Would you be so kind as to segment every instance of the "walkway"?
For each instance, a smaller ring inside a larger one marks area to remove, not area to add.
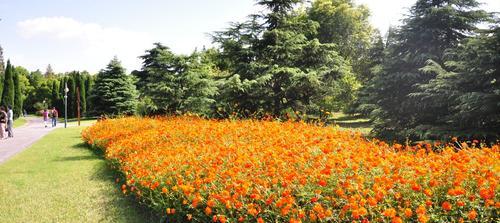
[[[0,140],[0,164],[4,162],[14,155],[22,151],[30,146],[35,142],[47,134],[55,128],[45,128],[41,117],[27,117],[27,123],[20,127],[14,129],[14,138],[9,138],[4,140]],[[62,126],[58,123],[58,127]]]

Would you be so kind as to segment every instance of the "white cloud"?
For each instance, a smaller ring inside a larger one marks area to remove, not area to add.
[[[137,57],[143,54],[145,50],[151,46],[153,39],[149,34],[140,32],[131,31],[119,28],[111,27],[104,27],[95,23],[84,23],[68,17],[41,17],[22,21],[17,23],[18,32],[23,38],[28,40],[43,39],[59,42],[69,42],[82,47],[80,52],[73,52],[67,56],[83,64],[60,64],[56,61],[53,61],[55,67],[59,67],[63,71],[67,71],[77,69],[86,69],[93,72],[103,68],[110,59],[116,55],[128,70],[140,68],[141,62]],[[60,61],[72,61],[68,58]]]

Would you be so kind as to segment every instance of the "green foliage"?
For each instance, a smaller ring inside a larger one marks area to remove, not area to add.
[[[14,79],[15,71],[12,65],[10,64],[10,60],[8,60],[7,63],[4,79],[3,89],[2,94],[1,103],[5,106],[11,105],[12,107],[14,104],[15,96],[15,92]]]
[[[462,1],[446,0],[418,0],[411,9],[402,26],[395,30],[391,30],[388,41],[388,45],[382,71],[372,81],[372,92],[370,92],[371,101],[376,102],[377,106],[372,113],[377,124],[374,131],[379,137],[402,140],[406,138],[417,139],[422,135],[414,130],[417,125],[431,125],[438,122],[437,118],[447,112],[445,105],[431,104],[410,95],[419,91],[418,85],[425,84],[436,77],[432,74],[419,71],[429,58],[441,64],[445,49],[456,47],[460,41],[469,33],[474,32],[476,24],[487,19],[487,14],[483,11],[474,9],[479,5],[475,0]]]
[[[17,72],[15,72],[14,75],[14,81],[15,93],[15,97],[14,101],[13,108],[14,117],[16,118],[21,116],[23,108],[22,109],[23,103],[23,97],[21,85],[20,80],[20,74]]]
[[[87,72],[82,72],[81,75],[79,75],[78,83],[80,92],[80,100],[81,114],[86,114],[87,110],[86,95],[86,80],[89,75]]]
[[[216,32],[213,37],[215,42],[221,46],[220,63],[227,73],[226,77],[222,80],[220,96],[217,106],[217,113],[222,116],[228,116],[234,113],[244,116],[257,116],[265,114],[271,114],[277,116],[285,116],[288,110],[317,112],[316,107],[325,107],[329,109],[339,110],[347,104],[353,97],[353,93],[359,85],[351,70],[350,65],[339,55],[334,44],[322,43],[315,37],[319,24],[309,19],[305,12],[292,10],[294,1],[283,1],[281,5],[278,1],[271,1],[266,5],[268,12],[259,16],[252,16],[247,22],[234,24],[224,32]],[[264,23],[260,22],[259,18],[265,18]]]
[[[429,104],[444,104],[447,111],[436,118],[440,121],[435,123],[431,127],[420,125],[415,128],[422,131],[426,137],[439,136],[443,134],[451,134],[458,136],[481,138],[496,138],[500,137],[500,93],[500,39],[500,28],[498,26],[488,31],[484,31],[477,36],[467,39],[459,46],[446,52],[443,66],[431,60],[420,70],[425,73],[436,75],[436,78],[425,84],[419,86],[420,92],[412,94],[413,97],[428,101]]]
[[[141,93],[141,96],[149,98],[152,102],[156,111],[160,113],[166,113],[170,114],[192,112],[207,115],[211,114],[211,105],[215,102],[214,97],[217,92],[217,89],[211,76],[214,71],[203,52],[200,53],[196,52],[188,56],[178,55],[173,54],[168,48],[159,43],[155,43],[155,47],[146,51],[146,54],[140,57],[144,60],[143,66],[141,71],[133,72],[137,79],[137,86]]]
[[[91,91],[92,88],[93,90],[95,75],[88,75],[85,80],[85,92],[86,110],[87,112],[92,110],[92,105],[90,100],[89,99]]]
[[[79,72],[75,71],[67,75],[66,83],[69,90],[68,93],[67,103],[67,107],[68,117],[75,117],[77,116],[77,112],[76,83],[76,76],[79,75]]]
[[[115,57],[110,62],[105,69],[101,70],[97,75],[94,87],[91,92],[91,96],[89,98],[92,102],[94,114],[121,115],[130,115],[136,113],[137,99],[137,93],[134,85],[133,85],[131,77],[125,73],[125,70],[122,66],[119,60]]]
[[[369,22],[369,17],[370,13],[367,7],[363,5],[358,6],[351,0],[314,0],[308,11],[308,16],[314,21],[319,22],[319,27],[317,37],[321,43],[331,43],[335,44],[340,55],[351,62],[354,71],[359,79],[364,79],[369,73],[369,67],[367,70],[364,64],[372,62],[367,57],[374,42],[377,43],[373,39],[377,33]]]

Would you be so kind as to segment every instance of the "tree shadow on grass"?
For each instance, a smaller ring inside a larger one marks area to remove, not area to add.
[[[364,122],[351,122],[345,123],[339,122],[335,123],[341,127],[346,128],[368,128],[372,127],[372,123],[368,121]]]
[[[95,181],[100,181],[107,182],[113,185],[113,189],[110,195],[115,195],[119,199],[114,199],[107,204],[114,207],[118,209],[122,209],[121,213],[126,213],[128,214],[133,213],[135,214],[134,218],[126,218],[125,222],[138,222],[138,218],[140,222],[162,222],[162,218],[155,213],[149,208],[147,206],[143,205],[133,196],[125,196],[122,192],[120,188],[122,183],[116,183],[115,179],[123,179],[123,176],[116,170],[112,169],[108,161],[103,158],[103,151],[93,148],[88,145],[84,143],[79,143],[71,147],[77,149],[83,149],[92,151],[92,155],[88,155],[95,159],[99,159],[103,161],[98,164],[95,169],[95,172],[91,175],[90,180]],[[119,181],[123,183],[123,180]]]
[[[104,181],[114,185],[114,189],[110,192],[115,195],[119,199],[114,199],[107,204],[122,210],[118,212],[120,212],[134,215],[133,218],[126,218],[125,222],[144,222],[162,222],[161,216],[159,216],[146,206],[140,203],[140,202],[135,196],[131,195],[124,195],[119,187],[123,184],[123,180],[117,183],[114,181],[118,178],[121,179],[120,173],[110,168],[107,163],[100,163],[103,165],[98,165],[90,179],[94,181]]]
[[[79,156],[63,157],[55,160],[58,161],[78,161],[91,160],[95,160],[100,158],[93,155],[82,155],[84,156]]]

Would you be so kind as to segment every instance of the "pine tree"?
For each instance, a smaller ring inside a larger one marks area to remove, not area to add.
[[[353,99],[356,89],[359,85],[349,65],[336,50],[335,44],[322,43],[316,38],[319,25],[316,21],[310,20],[306,12],[293,10],[295,3],[302,1],[271,0],[257,2],[266,7],[264,14],[250,17],[245,23],[237,23],[225,31],[215,33],[213,40],[221,46],[221,63],[229,73],[221,87],[220,97],[217,106],[228,113],[235,112],[243,116],[250,116],[266,113],[276,116],[283,116],[292,111],[313,112],[318,113],[320,109],[335,110],[340,110]],[[262,17],[265,22],[261,23]]]
[[[14,117],[16,118],[21,116],[23,109],[23,94],[21,91],[21,89],[19,73],[15,72],[14,75],[15,96],[14,100],[13,109]]]
[[[178,56],[171,52],[168,47],[156,43],[154,48],[147,51],[147,54],[141,57],[144,61],[142,70],[138,72],[134,72],[137,78],[137,86],[143,96],[149,97],[158,108],[159,112],[174,114],[178,112],[184,113],[188,111],[208,115],[210,112],[211,106],[215,101],[213,96],[217,93],[217,89],[213,81],[210,76],[212,69],[202,56],[203,53],[196,52],[189,56]]]
[[[15,95],[15,90],[14,81],[13,79],[15,74],[14,73],[14,69],[12,65],[10,64],[10,60],[8,60],[7,63],[5,75],[2,95],[2,99],[1,103],[5,106],[12,106],[14,105]]]
[[[446,134],[476,139],[500,138],[500,81],[500,38],[500,25],[483,32],[480,35],[466,39],[457,47],[448,51],[445,55],[444,67],[430,59],[427,66],[421,69],[425,73],[437,75],[435,79],[426,84],[419,86],[421,93],[414,94],[420,98],[446,105],[449,113],[439,117],[442,121],[428,130],[426,134],[439,138]]]
[[[137,104],[137,93],[130,76],[125,73],[125,70],[122,66],[119,60],[115,57],[110,62],[105,69],[101,70],[97,75],[90,99],[92,102],[94,114],[122,115],[127,115],[134,114]]]
[[[372,112],[376,121],[375,132],[379,137],[402,140],[406,138],[418,139],[422,137],[427,126],[440,122],[438,118],[449,112],[441,104],[433,104],[412,95],[419,91],[418,85],[426,84],[436,76],[418,70],[425,66],[425,62],[431,59],[441,64],[445,50],[457,46],[460,41],[476,29],[475,25],[487,18],[487,14],[483,11],[475,9],[480,4],[474,0],[463,1],[445,0],[418,0],[410,11],[410,15],[403,20],[404,24],[392,35],[386,52],[387,56],[383,65],[383,72],[373,79],[373,90],[371,94],[379,107]]]

